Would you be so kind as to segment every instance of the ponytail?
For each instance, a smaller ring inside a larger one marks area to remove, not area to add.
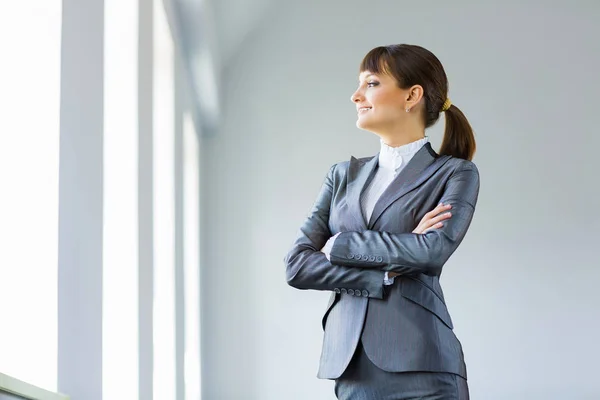
[[[476,144],[473,130],[466,117],[460,109],[453,105],[451,105],[445,112],[445,129],[443,139],[439,153],[442,155],[447,155],[471,161],[476,150]]]
[[[406,90],[415,85],[421,85],[423,89],[424,109],[422,114],[425,129],[434,125],[439,119],[442,111],[446,113],[445,132],[439,154],[451,156],[471,161],[474,155],[476,148],[473,130],[465,116],[460,109],[453,105],[448,98],[448,80],[442,64],[436,56],[428,50],[420,46],[405,44],[386,45],[373,48],[363,59],[360,66],[360,72],[368,71],[375,74],[380,73],[388,74],[395,78],[400,88]]]

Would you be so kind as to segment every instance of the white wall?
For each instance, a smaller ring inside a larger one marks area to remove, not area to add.
[[[600,331],[597,315],[600,293],[594,289],[600,275],[596,206],[600,192],[596,175],[600,165],[596,155],[600,142],[596,121],[600,63],[600,5],[594,2],[562,2],[561,6],[462,2],[306,1],[277,7],[243,43],[222,74],[223,90],[222,128],[220,134],[203,142],[204,216],[203,300],[204,392],[206,399],[333,399],[333,382],[316,380],[322,335],[320,320],[329,293],[297,291],[286,285],[282,260],[310,208],[330,164],[378,152],[377,137],[355,129],[355,112],[349,98],[356,85],[359,61],[368,50],[378,45],[404,42],[423,45],[440,57],[450,79],[450,99],[467,114],[475,129],[479,148],[475,160],[481,172],[482,184],[477,212],[465,241],[446,266],[442,281],[457,333],[464,346],[472,398],[491,400],[591,399],[600,396],[600,381],[596,378]],[[438,149],[444,120],[428,133]]]

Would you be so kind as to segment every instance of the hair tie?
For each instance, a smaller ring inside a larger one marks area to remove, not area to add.
[[[440,109],[444,112],[448,110],[452,104],[449,98],[447,98],[443,104],[442,109]]]

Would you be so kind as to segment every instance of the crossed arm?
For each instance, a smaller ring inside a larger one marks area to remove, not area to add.
[[[474,163],[461,164],[448,181],[440,203],[452,207],[452,218],[434,214],[439,207],[427,214],[413,233],[396,234],[378,231],[342,232],[335,239],[328,258],[321,250],[331,236],[328,226],[332,190],[333,166],[329,171],[311,213],[300,229],[300,234],[285,259],[288,284],[300,289],[332,290],[337,287],[343,287],[369,291],[369,297],[382,298],[384,270],[390,272],[391,276],[422,273],[430,275],[439,275],[443,265],[456,249],[464,237],[472,219],[479,191],[479,175]],[[448,219],[440,226],[441,219]]]
[[[397,275],[422,273],[428,275],[439,275],[444,264],[457,248],[462,241],[470,225],[476,204],[479,190],[479,177],[478,172],[474,164],[470,163],[454,172],[447,182],[441,201],[445,205],[452,205],[452,217],[440,228],[427,231],[423,234],[407,233],[396,234],[392,233],[368,230],[363,232],[342,232],[336,238],[330,253],[330,259],[332,264],[363,268],[376,268],[380,270],[392,272]],[[371,261],[371,256],[375,256],[375,262]],[[354,257],[358,254],[364,257]]]
[[[369,297],[378,298],[383,298],[383,288],[384,272],[376,269],[365,269],[331,264],[321,250],[331,235],[328,225],[333,188],[333,174],[335,166],[332,166],[323,184],[310,214],[301,227],[300,232],[291,249],[284,259],[286,266],[286,276],[288,284],[299,289],[332,290],[336,288],[344,288],[358,290]]]

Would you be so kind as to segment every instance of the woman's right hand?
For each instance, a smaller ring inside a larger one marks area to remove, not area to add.
[[[436,208],[424,215],[424,216],[416,228],[411,232],[418,234],[423,234],[430,230],[437,229],[443,227],[443,222],[441,221],[451,218],[451,214],[448,210],[450,211],[451,205],[447,205],[440,204]]]

